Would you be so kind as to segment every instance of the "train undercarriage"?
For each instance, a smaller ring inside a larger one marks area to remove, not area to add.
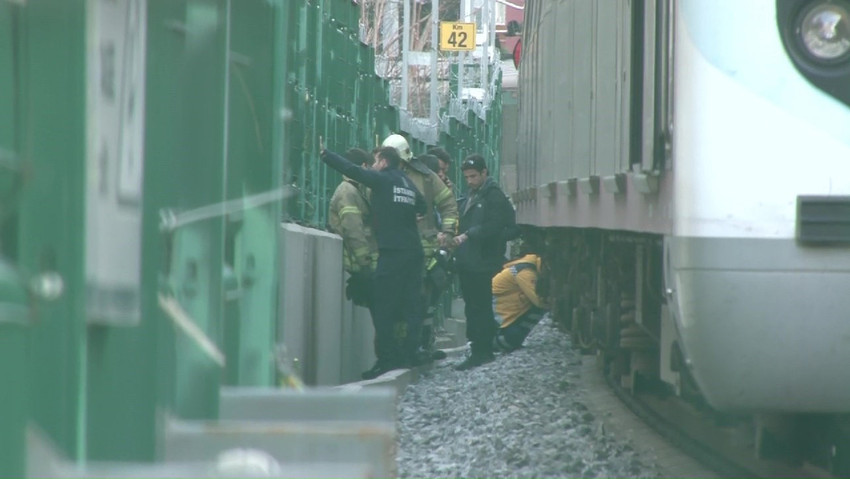
[[[588,355],[597,355],[609,383],[623,395],[638,400],[664,421],[676,424],[690,440],[699,444],[692,453],[700,457],[703,452],[728,464],[717,468],[733,475],[775,476],[783,474],[845,477],[850,476],[850,416],[829,414],[733,413],[715,411],[704,398],[691,375],[679,345],[675,324],[665,302],[663,270],[663,238],[659,235],[609,231],[600,229],[548,228],[541,289],[549,298],[553,320],[570,334],[573,346]]]

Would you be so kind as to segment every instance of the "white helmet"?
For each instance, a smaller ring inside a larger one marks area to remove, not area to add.
[[[384,140],[381,146],[384,147],[394,147],[399,153],[402,160],[409,161],[413,156],[408,143],[404,137],[398,134],[392,134]]]

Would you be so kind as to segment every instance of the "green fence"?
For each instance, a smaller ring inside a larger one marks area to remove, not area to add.
[[[326,226],[329,197],[342,178],[318,160],[318,137],[323,135],[327,148],[341,152],[353,146],[370,150],[391,133],[406,134],[415,154],[424,153],[428,145],[400,129],[399,112],[391,103],[389,82],[376,74],[373,49],[360,41],[360,7],[347,0],[308,0],[287,3],[289,9],[287,34],[288,58],[286,78],[287,104],[287,132],[290,140],[285,157],[285,183],[297,187],[297,198],[290,203],[287,213],[290,220],[319,227]],[[501,102],[498,93],[487,113],[486,121],[469,111],[460,119],[445,115],[446,107],[441,115],[439,142],[458,162],[470,153],[483,153],[492,166],[491,173],[498,177],[500,156],[501,118]],[[452,169],[456,185],[464,185],[459,168]]]
[[[399,112],[390,104],[388,82],[375,74],[373,51],[358,40],[359,7],[349,0],[117,0],[111,3],[82,0],[0,1],[0,282],[0,351],[5,391],[0,402],[0,477],[22,477],[24,470],[24,425],[35,424],[70,460],[151,461],[157,459],[157,426],[163,413],[194,419],[216,417],[220,385],[276,385],[274,351],[279,307],[279,223],[282,218],[321,227],[326,223],[328,200],[341,178],[322,164],[317,157],[318,136],[323,136],[328,147],[339,151],[355,146],[368,149],[399,127]],[[499,101],[495,101],[486,122],[471,114],[463,120],[443,117],[440,141],[457,159],[471,152],[485,152],[498,172]],[[429,146],[411,139],[417,154]]]

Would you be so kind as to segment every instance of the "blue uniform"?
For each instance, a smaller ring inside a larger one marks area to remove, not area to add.
[[[396,168],[386,168],[380,171],[363,168],[326,149],[322,154],[322,160],[334,169],[371,189],[372,228],[377,241],[379,253],[373,286],[375,292],[372,313],[376,334],[376,353],[379,362],[387,369],[408,365],[416,353],[422,320],[420,301],[424,256],[417,223],[417,215],[425,215],[426,209],[424,198],[404,172]],[[396,325],[399,321],[406,326],[405,345],[398,345],[394,333]]]

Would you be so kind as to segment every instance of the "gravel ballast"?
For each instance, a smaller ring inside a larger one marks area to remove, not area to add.
[[[547,315],[529,335],[523,348],[510,354],[498,355],[494,362],[461,373],[451,368],[465,358],[459,356],[436,362],[430,370],[422,372],[419,381],[408,386],[399,402],[399,439],[397,455],[399,476],[423,478],[452,477],[488,478],[507,477],[658,477],[658,468],[649,460],[639,457],[631,445],[607,434],[603,426],[582,402],[580,371],[581,355],[571,347],[569,337],[555,327]]]

